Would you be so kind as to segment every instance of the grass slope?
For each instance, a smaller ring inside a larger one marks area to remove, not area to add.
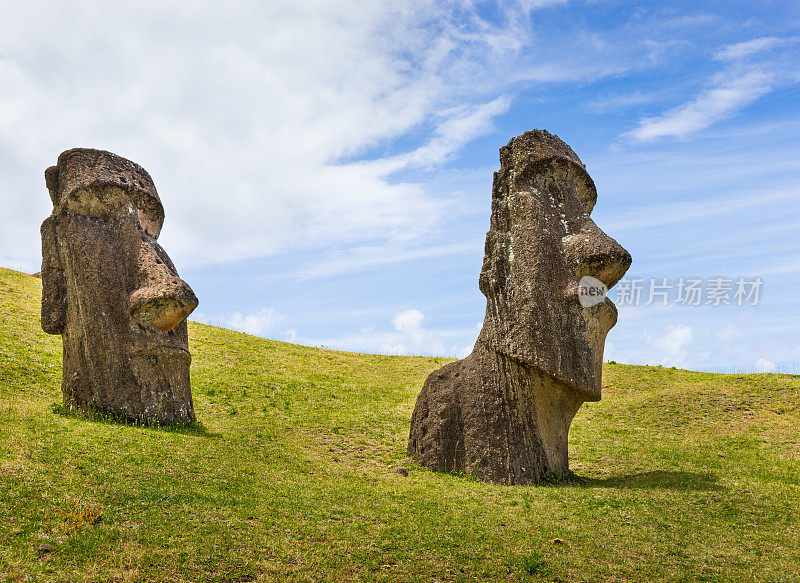
[[[446,359],[365,355],[302,347],[197,324],[190,325],[195,403],[201,430],[176,431],[90,421],[54,413],[60,400],[60,338],[44,334],[38,325],[39,279],[0,268],[0,581],[599,581],[799,581],[800,572],[800,377],[785,375],[717,375],[653,367],[609,365],[604,369],[604,401],[584,406],[573,423],[570,442],[573,469],[585,480],[580,484],[536,487],[502,487],[477,482],[467,476],[434,474],[408,463],[404,456],[409,420],[416,394],[426,375]],[[396,473],[400,464],[409,469],[408,477]]]

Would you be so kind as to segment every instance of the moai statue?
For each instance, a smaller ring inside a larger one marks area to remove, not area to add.
[[[190,360],[186,319],[199,303],[194,292],[178,275],[167,254],[156,241],[164,221],[164,211],[152,179],[142,167],[113,153],[91,149],[71,149],[60,154],[57,165],[46,169],[45,180],[55,208],[41,226],[43,258],[42,271],[43,289],[41,323],[45,332],[63,335],[63,398],[66,407],[136,421],[165,424],[188,424],[195,420],[189,377]]]
[[[491,220],[478,287],[487,298],[486,318],[472,353],[464,359],[439,368],[428,377],[417,400],[411,424],[407,454],[427,468],[438,471],[471,473],[481,480],[506,484],[534,483],[568,473],[568,429],[582,402],[600,400],[602,356],[606,334],[617,321],[615,304],[603,296],[582,301],[583,282],[595,282],[597,288],[612,287],[630,267],[631,255],[589,218],[597,197],[595,185],[577,155],[560,138],[542,130],[533,130],[515,138],[500,150],[501,169],[494,174]]]

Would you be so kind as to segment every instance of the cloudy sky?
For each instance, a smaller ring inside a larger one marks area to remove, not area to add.
[[[497,149],[530,128],[546,128],[568,142],[583,160],[599,188],[594,220],[633,254],[629,289],[644,288],[639,303],[620,298],[620,321],[609,335],[605,357],[619,362],[660,364],[704,370],[800,372],[800,241],[800,3],[793,1],[634,2],[610,0],[506,0],[482,2],[303,0],[260,2],[107,2],[3,0],[0,13],[0,264],[33,272],[40,262],[39,224],[51,212],[42,172],[66,148],[81,146],[109,149],[141,164],[152,174],[168,213],[161,241],[202,302],[193,318],[269,337],[313,345],[383,353],[465,355],[475,340],[486,303],[476,287],[490,207],[491,174],[499,167]],[[760,282],[758,305],[737,305],[738,279]],[[700,306],[677,302],[678,284],[699,280]],[[730,305],[713,306],[712,286],[723,289]]]

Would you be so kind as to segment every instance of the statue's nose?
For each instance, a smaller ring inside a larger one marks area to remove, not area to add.
[[[630,266],[632,261],[631,255],[616,241],[605,233],[590,219],[579,232],[564,237],[563,242],[565,254],[570,262],[574,265],[577,277],[592,276],[600,280],[609,288],[613,287],[623,276]]]
[[[145,236],[140,247],[138,269],[139,287],[130,295],[130,310],[133,317],[145,326],[167,332],[186,319],[199,303],[191,287],[179,277],[169,259],[157,243]]]

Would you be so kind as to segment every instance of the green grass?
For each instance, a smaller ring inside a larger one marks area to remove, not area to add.
[[[194,398],[201,427],[182,431],[124,425],[60,414],[61,338],[44,334],[38,325],[39,279],[0,268],[0,581],[713,581],[800,581],[800,377],[774,374],[717,375],[656,367],[606,365],[603,402],[584,405],[573,424],[570,441],[572,468],[581,481],[540,487],[503,487],[478,482],[468,476],[433,474],[412,464],[404,456],[413,401],[426,375],[447,359],[364,355],[295,346],[198,324],[190,325]]]

